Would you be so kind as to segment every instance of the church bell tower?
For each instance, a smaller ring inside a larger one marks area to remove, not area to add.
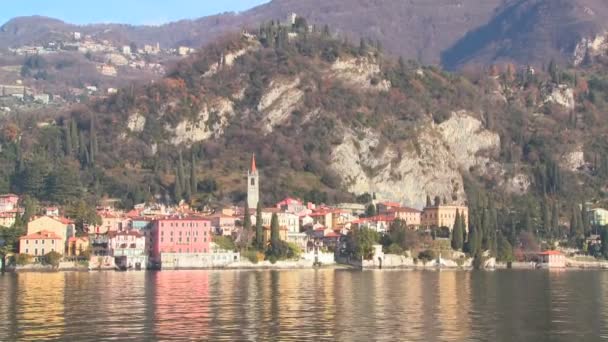
[[[255,154],[252,154],[251,166],[248,172],[247,183],[248,184],[247,191],[247,200],[248,206],[250,210],[255,210],[257,207],[259,199],[259,174],[257,170],[255,159]]]

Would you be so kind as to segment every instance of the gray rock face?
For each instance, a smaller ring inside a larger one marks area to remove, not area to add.
[[[429,124],[419,130],[415,141],[398,151],[391,145],[380,154],[376,153],[379,143],[379,135],[369,130],[362,132],[346,131],[343,143],[335,148],[332,157],[332,167],[342,178],[349,191],[359,194],[376,192],[377,198],[396,201],[421,209],[424,205],[427,195],[444,197],[456,203],[464,203],[466,198],[463,186],[462,170],[466,170],[474,166],[483,171],[492,160],[481,152],[497,151],[500,147],[500,140],[498,135],[484,129],[481,122],[464,111],[454,113],[450,119],[439,125]]]

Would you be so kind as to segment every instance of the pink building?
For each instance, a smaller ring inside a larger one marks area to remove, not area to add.
[[[152,225],[151,234],[152,247],[150,256],[153,261],[159,262],[162,253],[211,253],[210,246],[213,236],[211,224],[210,220],[199,218],[168,218],[164,219],[155,220]]]
[[[3,194],[5,195],[0,195],[0,212],[4,212],[11,211],[18,207],[19,197],[18,195],[12,194]]]

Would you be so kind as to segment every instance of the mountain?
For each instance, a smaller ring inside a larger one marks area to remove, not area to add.
[[[77,26],[42,17],[16,18],[0,28],[0,48],[46,41],[77,31],[121,44],[159,44],[167,48],[181,45],[195,47],[206,45],[225,34],[247,28],[257,30],[259,24],[270,20],[285,21],[288,15],[293,12],[308,19],[310,23],[319,26],[329,25],[339,34],[357,43],[361,37],[381,42],[385,49],[392,54],[427,64],[442,65],[450,69],[459,68],[466,64],[488,65],[505,61],[540,66],[551,58],[563,64],[581,60],[587,49],[598,44],[597,39],[604,39],[607,28],[605,23],[608,12],[608,3],[599,0],[396,0],[276,0],[241,13],[226,13],[194,20],[185,20],[159,26],[101,25]]]
[[[68,181],[78,180],[88,197],[120,197],[125,207],[154,197],[165,202],[185,198],[197,205],[240,202],[245,198],[243,179],[251,154],[255,152],[260,170],[263,202],[272,203],[288,194],[319,202],[353,201],[366,194],[375,193],[377,198],[402,202],[415,207],[423,206],[427,196],[437,196],[450,202],[497,207],[520,214],[526,227],[543,223],[543,210],[551,210],[565,217],[583,200],[606,201],[608,178],[608,64],[599,59],[584,67],[563,70],[553,62],[547,73],[507,65],[493,68],[487,74],[479,69],[460,75],[388,57],[371,44],[356,46],[334,38],[326,29],[309,32],[303,20],[292,26],[265,25],[258,36],[236,34],[213,43],[199,53],[183,61],[163,79],[146,86],[126,88],[107,99],[75,107],[61,114],[45,113],[40,116],[7,116],[2,119],[0,191],[14,191],[47,200]]]
[[[506,3],[498,8],[495,14],[489,22],[471,31],[450,48],[442,53],[442,65],[452,69],[469,63],[486,64],[498,61],[514,61],[520,64],[539,64],[552,58],[563,63],[580,62],[587,49],[586,40],[594,40],[599,36],[605,37],[608,27],[605,23],[608,16],[608,3],[603,1],[585,0],[515,0]]]

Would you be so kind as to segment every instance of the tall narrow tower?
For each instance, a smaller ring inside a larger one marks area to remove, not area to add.
[[[257,207],[259,199],[259,175],[256,166],[255,158],[255,154],[253,154],[252,157],[250,170],[248,171],[247,184],[248,184],[247,191],[247,201],[249,209],[255,210]]]

